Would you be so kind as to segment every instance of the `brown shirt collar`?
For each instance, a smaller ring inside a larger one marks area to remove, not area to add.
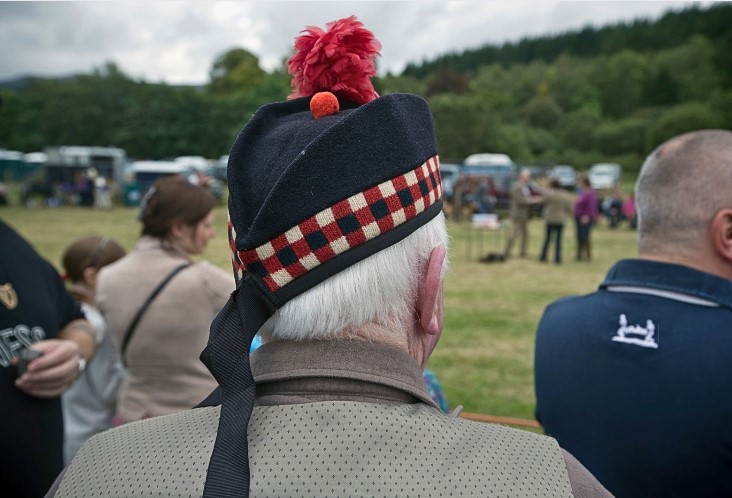
[[[406,353],[386,345],[355,340],[277,341],[265,344],[255,351],[251,358],[251,367],[257,387],[257,405],[289,404],[339,400],[388,403],[412,403],[423,402],[436,407],[425,387],[421,371],[416,361]]]

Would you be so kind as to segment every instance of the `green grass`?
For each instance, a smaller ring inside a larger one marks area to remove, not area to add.
[[[593,231],[593,262],[574,262],[574,227],[568,223],[564,236],[564,265],[540,264],[537,259],[543,236],[544,222],[537,219],[530,223],[530,259],[515,258],[501,264],[478,263],[481,234],[471,233],[468,223],[451,223],[449,227],[452,239],[450,253],[452,264],[445,285],[445,326],[442,338],[428,364],[439,376],[451,406],[463,405],[465,411],[532,419],[534,407],[533,349],[536,326],[546,305],[563,295],[588,293],[596,289],[608,269],[618,258],[635,256],[635,233],[625,226],[612,230],[602,224]],[[30,209],[12,206],[0,208],[0,216],[22,234],[48,259],[59,268],[62,251],[70,241],[82,235],[101,234],[114,238],[129,250],[139,236],[140,226],[135,220],[136,209],[118,207],[108,212],[69,207],[54,209],[38,208]],[[217,237],[210,242],[205,258],[229,272],[230,264],[226,235],[226,208],[217,208]],[[482,232],[482,253],[500,249],[503,242],[497,232]]]

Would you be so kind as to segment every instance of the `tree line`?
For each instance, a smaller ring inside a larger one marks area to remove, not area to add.
[[[571,164],[582,170],[594,162],[617,161],[628,171],[637,171],[643,158],[656,144],[678,133],[701,128],[732,128],[732,4],[714,4],[666,14],[655,22],[642,21],[537,38],[445,55],[430,62],[408,66],[402,74],[380,77],[374,81],[378,93],[409,92],[425,96],[433,112],[443,162],[457,162],[474,152],[504,152],[523,164]],[[132,80],[111,61],[91,73],[62,79],[29,78],[11,85],[0,85],[0,148],[31,152],[50,145],[112,145],[126,149],[130,157],[159,159],[183,155],[201,155],[213,158],[226,153],[242,125],[262,104],[286,98],[290,90],[284,62],[279,70],[264,72],[255,54],[236,47],[214,58],[208,84],[197,88]]]

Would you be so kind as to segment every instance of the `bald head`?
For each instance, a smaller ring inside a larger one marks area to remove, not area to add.
[[[680,135],[665,142],[650,154],[643,165],[636,184],[636,203],[639,220],[639,250],[641,255],[681,259],[699,254],[709,242],[708,234],[712,221],[720,210],[732,207],[732,132],[724,130],[705,130]]]

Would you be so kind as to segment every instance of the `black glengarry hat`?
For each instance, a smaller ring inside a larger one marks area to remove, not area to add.
[[[376,73],[373,60],[381,46],[354,16],[328,24],[328,32],[310,26],[295,42],[296,53],[288,64],[295,88],[292,100],[266,105],[258,110],[237,137],[230,154],[228,167],[229,201],[229,240],[238,288],[213,322],[208,345],[200,357],[218,381],[222,392],[222,406],[217,437],[207,475],[204,496],[249,496],[249,474],[246,429],[254,402],[254,383],[249,366],[248,352],[253,337],[268,318],[286,302],[333,275],[404,238],[436,216],[442,209],[439,163],[433,122],[427,103],[416,95],[402,94],[376,95],[369,78]]]

